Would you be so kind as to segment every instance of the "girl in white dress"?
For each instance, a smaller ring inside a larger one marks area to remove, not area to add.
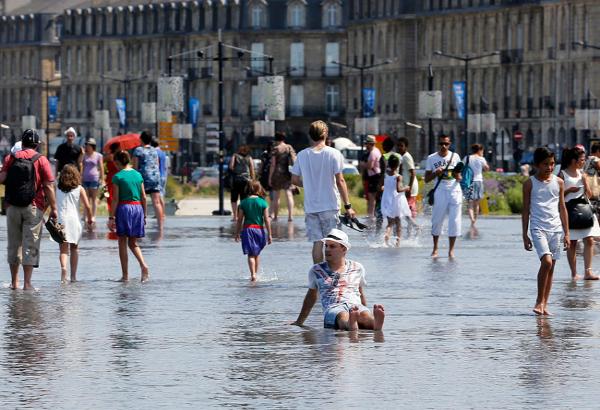
[[[381,200],[381,212],[383,217],[387,219],[387,225],[384,238],[386,245],[389,245],[389,239],[394,227],[397,240],[395,246],[399,248],[401,235],[401,218],[406,216],[411,217],[411,211],[404,193],[411,188],[403,185],[402,177],[398,172],[400,161],[397,155],[390,155],[388,162],[388,166],[385,173],[382,199]]]
[[[81,185],[81,176],[77,168],[72,165],[65,165],[61,171],[58,183],[57,195],[58,223],[62,224],[65,232],[66,242],[60,244],[60,251],[61,281],[66,283],[67,267],[67,260],[70,253],[71,282],[76,281],[77,268],[78,264],[78,244],[81,238],[82,232],[82,227],[79,214],[80,202],[83,204],[87,217],[87,222],[91,225],[93,221],[91,207],[87,196],[85,190]]]
[[[585,152],[578,148],[572,148],[564,151],[562,158],[561,171],[559,175],[564,181],[564,197],[565,203],[573,199],[578,198],[584,195],[589,198],[591,193],[587,180],[587,176],[582,171],[586,159]],[[583,239],[584,247],[584,267],[585,271],[583,279],[588,280],[597,280],[600,278],[592,272],[592,262],[594,241],[594,237],[600,236],[600,227],[594,214],[594,224],[591,228],[583,229],[569,229],[570,245],[567,251],[567,256],[573,281],[582,278],[577,274],[576,257],[577,242]]]

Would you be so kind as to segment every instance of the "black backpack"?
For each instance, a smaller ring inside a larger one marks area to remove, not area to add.
[[[37,154],[30,158],[17,158],[13,155],[14,160],[8,170],[5,184],[6,186],[5,192],[6,200],[10,205],[21,207],[25,207],[31,205],[36,195],[36,181],[34,163],[40,158],[41,154]]]

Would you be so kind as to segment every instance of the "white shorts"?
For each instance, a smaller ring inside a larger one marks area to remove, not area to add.
[[[327,236],[328,233],[333,229],[338,227],[339,221],[339,210],[328,210],[330,211],[325,211],[313,213],[305,213],[305,220],[307,235],[310,242],[316,242]]]
[[[461,236],[462,214],[462,191],[457,182],[452,187],[442,186],[442,183],[436,190],[434,196],[435,201],[432,210],[432,225],[431,234],[434,236],[440,236],[445,219],[448,218],[448,237],[454,237]]]
[[[563,236],[563,232],[549,232],[537,229],[532,229],[530,233],[533,244],[540,260],[544,255],[551,255],[553,261],[560,259]]]

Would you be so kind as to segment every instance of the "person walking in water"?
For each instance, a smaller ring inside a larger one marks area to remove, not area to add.
[[[523,189],[522,235],[525,251],[531,251],[535,247],[540,263],[537,279],[537,298],[533,310],[536,315],[549,315],[547,308],[548,299],[550,294],[556,261],[560,258],[561,241],[568,250],[570,244],[568,218],[564,200],[564,184],[562,180],[553,174],[555,163],[555,154],[547,148],[542,147],[535,149],[533,161],[537,170],[536,174],[524,182]]]
[[[471,147],[471,154],[463,159],[463,163],[471,169],[473,173],[472,184],[471,190],[468,196],[468,212],[471,223],[471,226],[475,226],[476,221],[480,211],[480,202],[483,197],[484,192],[483,179],[483,172],[487,172],[490,168],[483,154],[484,150],[483,145],[479,144],[473,144]]]
[[[355,218],[355,213],[350,202],[346,183],[342,173],[343,167],[343,157],[341,152],[331,147],[326,146],[325,142],[328,135],[328,128],[325,122],[319,120],[314,122],[310,125],[309,134],[311,141],[311,147],[304,149],[299,153],[292,169],[292,184],[304,188],[304,205],[306,230],[309,241],[313,242],[312,254],[313,262],[318,263],[323,262],[323,245],[321,239],[332,229],[338,226],[339,220],[339,205],[338,192],[343,202],[346,214],[351,218]]]
[[[145,236],[146,212],[146,197],[143,176],[130,165],[130,157],[127,151],[120,151],[113,156],[119,171],[113,178],[113,191],[114,195],[108,225],[110,230],[118,234],[119,254],[122,271],[121,281],[125,282],[129,280],[128,269],[128,255],[127,248],[129,247],[141,267],[141,282],[149,280],[149,269],[143,257],[141,249],[137,243],[137,239]]]
[[[81,218],[79,213],[80,205],[82,203],[86,213],[88,225],[91,225],[93,220],[92,208],[85,190],[81,185],[81,177],[79,172],[75,166],[71,164],[67,164],[63,168],[60,174],[56,193],[58,213],[58,223],[62,224],[64,230],[66,241],[60,244],[60,254],[59,258],[61,270],[61,282],[66,282],[67,278],[67,261],[70,257],[70,281],[74,283],[77,279],[78,260],[79,256],[78,245],[82,235],[82,231]]]
[[[237,243],[241,238],[243,252],[248,258],[248,264],[252,282],[257,281],[257,273],[259,269],[259,259],[261,251],[267,244],[271,244],[272,240],[271,224],[268,215],[268,205],[265,199],[266,194],[259,181],[251,180],[248,186],[248,197],[242,200],[238,208],[238,212],[236,232],[234,236]]]
[[[152,203],[157,221],[159,230],[162,231],[164,220],[164,212],[160,196],[161,187],[160,168],[158,151],[151,146],[152,140],[152,136],[148,131],[143,131],[140,136],[143,146],[136,148],[133,152],[133,159],[132,164],[133,168],[139,171],[143,178],[145,194],[151,196]]]
[[[448,226],[449,248],[448,254],[450,258],[454,258],[454,249],[457,237],[461,235],[462,211],[462,191],[459,183],[460,177],[460,172],[454,168],[460,163],[460,156],[456,153],[449,150],[451,143],[450,137],[443,135],[439,139],[439,151],[430,155],[427,160],[425,179],[426,183],[432,181],[437,178],[438,182],[434,195],[434,203],[432,211],[432,224],[433,250],[431,256],[435,258],[438,257],[438,244],[444,221],[447,215],[448,219]]]
[[[292,325],[303,326],[320,294],[324,317],[324,327],[342,330],[354,331],[359,329],[382,330],[385,317],[384,305],[374,304],[372,314],[367,307],[367,302],[364,288],[366,284],[364,267],[360,263],[346,259],[346,255],[351,246],[347,236],[344,232],[333,228],[321,241],[325,250],[325,262],[314,265],[310,270],[308,276],[308,289],[299,315]]]
[[[411,190],[410,187],[404,185],[402,175],[398,174],[398,169],[400,165],[400,160],[398,155],[391,155],[388,160],[383,186],[383,193],[381,201],[381,212],[383,217],[387,219],[387,225],[384,237],[385,244],[389,246],[389,240],[393,229],[395,228],[396,239],[395,244],[396,248],[400,246],[401,232],[401,219],[404,217],[411,217],[411,212],[404,192]]]
[[[232,176],[231,187],[231,197],[232,221],[237,221],[237,216],[238,200],[244,200],[247,196],[248,183],[255,178],[255,173],[253,161],[250,155],[250,148],[246,145],[241,145],[238,149],[237,153],[232,155],[229,165],[229,170]]]
[[[92,226],[95,222],[98,191],[104,179],[103,157],[101,153],[96,152],[96,140],[93,138],[89,138],[85,144],[83,160],[83,171],[81,175],[83,188],[86,190],[86,194],[91,204],[92,214],[92,222],[88,225]]]
[[[585,152],[577,148],[572,148],[564,151],[562,156],[560,177],[564,182],[564,201],[566,205],[572,200],[580,198],[584,196],[589,199],[591,192],[586,175],[582,170],[585,164],[586,160]],[[583,239],[584,247],[584,280],[597,280],[600,278],[592,272],[592,266],[594,238],[600,236],[600,227],[596,215],[593,215],[594,221],[592,227],[584,229],[577,229],[569,228],[569,235],[570,243],[567,254],[572,280],[578,280],[582,278],[577,273],[577,267],[576,256],[577,242]]]
[[[291,174],[289,169],[294,163],[296,159],[296,154],[292,146],[285,143],[285,134],[278,132],[274,138],[274,145],[272,149],[271,162],[269,170],[269,185],[273,193],[272,210],[273,220],[276,221],[278,217],[280,200],[280,191],[283,190],[285,192],[288,210],[288,221],[292,221],[294,202],[291,183]]]

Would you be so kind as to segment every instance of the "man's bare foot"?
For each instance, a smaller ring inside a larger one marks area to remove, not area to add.
[[[348,329],[350,331],[358,330],[358,326],[359,310],[357,306],[353,306],[349,312]]]
[[[542,304],[540,303],[539,303],[534,306],[533,311],[536,315],[541,315],[544,313],[544,309]]]
[[[585,272],[584,280],[599,280],[600,278],[599,276],[593,274],[593,273],[592,269],[586,269]]]
[[[13,290],[18,290],[19,287],[18,283],[16,284],[11,284],[10,289]]]
[[[455,257],[454,251],[450,251],[448,254],[449,259],[454,259]]]
[[[379,304],[375,304],[373,307],[374,325],[373,330],[382,330],[384,322],[385,316],[384,306]]]
[[[438,252],[439,251],[436,250],[432,251],[431,256],[433,258],[437,258],[438,256]]]
[[[35,290],[35,288],[30,284],[32,283],[25,283],[23,287],[23,290]]]
[[[552,316],[552,314],[545,308],[544,307],[543,314],[543,315],[548,316]]]
[[[122,283],[128,282],[128,277],[123,276],[118,280],[116,281],[119,282],[124,282]]]
[[[257,280],[257,275],[255,274],[251,274],[251,282],[256,282]]]
[[[77,282],[77,278],[76,275],[71,275],[70,277],[70,281],[73,282]]]
[[[148,281],[149,279],[149,271],[148,267],[145,267],[141,269],[141,282],[143,283]]]
[[[574,274],[576,275],[572,275],[571,279],[573,280],[571,281],[577,281],[581,279],[582,277],[580,275]]]
[[[398,248],[400,247],[400,239],[396,239],[395,243],[395,247]]]

